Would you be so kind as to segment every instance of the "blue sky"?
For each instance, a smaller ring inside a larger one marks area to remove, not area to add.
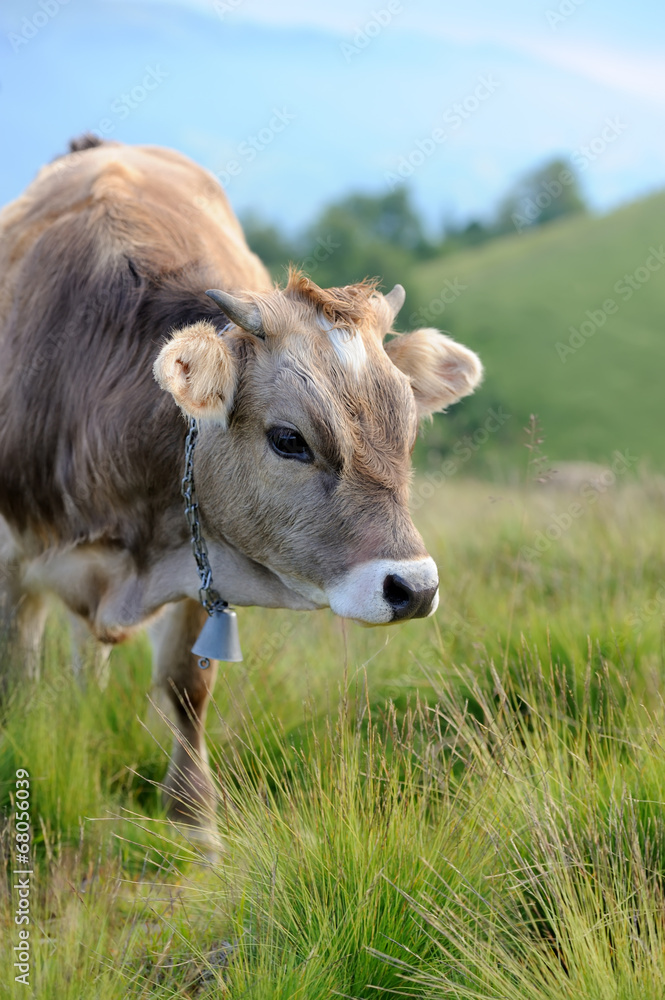
[[[110,139],[170,145],[189,154],[220,176],[237,211],[253,210],[294,229],[309,220],[322,204],[351,190],[385,191],[402,169],[429,224],[487,215],[519,174],[553,155],[577,155],[583,186],[592,204],[602,211],[665,185],[665,61],[661,56],[665,11],[655,1],[629,5],[608,0],[544,0],[495,4],[482,0],[453,5],[432,0],[316,3],[293,0],[142,0],[4,0],[0,14],[0,127],[5,153],[0,162],[0,200],[15,198],[42,163],[64,149],[69,136],[104,126]]]

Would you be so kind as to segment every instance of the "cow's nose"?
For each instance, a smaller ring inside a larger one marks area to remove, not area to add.
[[[427,616],[432,609],[432,603],[436,595],[438,587],[434,586],[423,589],[414,589],[402,576],[395,574],[390,574],[385,577],[383,588],[383,595],[392,610],[392,621],[398,621],[413,618],[419,618]]]

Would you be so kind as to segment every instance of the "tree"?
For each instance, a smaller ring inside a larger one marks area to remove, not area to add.
[[[545,224],[555,219],[568,215],[587,211],[587,206],[581,191],[578,178],[570,164],[565,159],[555,158],[521,178],[513,190],[506,196],[499,209],[495,231],[497,235],[517,231]]]
[[[325,208],[305,233],[301,260],[304,268],[319,284],[342,285],[357,281],[363,277],[380,276],[385,287],[391,287],[394,283],[403,281],[414,260],[433,255],[433,248],[428,241],[419,216],[412,204],[409,193],[404,187],[380,195],[352,194]]]
[[[419,254],[428,249],[428,243],[423,230],[421,219],[412,205],[408,190],[404,186],[385,194],[376,196],[357,194],[351,195],[339,203],[337,207],[355,221],[368,241],[385,242],[413,253]]]
[[[242,220],[243,229],[248,243],[253,252],[257,254],[275,279],[283,279],[286,268],[291,260],[295,260],[299,253],[299,248],[280,231],[275,224],[267,222],[254,213],[249,213]]]
[[[444,223],[443,234],[441,242],[437,249],[439,254],[448,254],[471,247],[475,247],[495,237],[495,233],[492,227],[477,219],[473,219],[461,224],[450,221]]]

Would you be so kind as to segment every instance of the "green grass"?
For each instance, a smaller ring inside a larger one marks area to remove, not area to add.
[[[16,767],[31,772],[35,869],[31,933],[33,996],[50,1000],[156,997],[308,998],[401,996],[549,1000],[660,1000],[665,993],[665,756],[662,701],[665,586],[664,486],[660,480],[626,480],[596,497],[541,554],[529,554],[535,540],[581,496],[548,486],[497,488],[456,477],[436,491],[418,511],[419,525],[440,568],[443,601],[434,619],[385,630],[356,628],[325,614],[307,615],[251,609],[239,613],[246,662],[224,667],[209,720],[210,745],[221,794],[218,820],[226,854],[214,863],[200,857],[164,821],[155,784],[164,773],[167,726],[147,700],[150,667],[144,640],[114,651],[109,689],[77,688],[69,676],[66,638],[56,614],[50,624],[41,683],[16,682],[2,708],[0,744],[0,806],[6,814],[1,840],[7,874],[0,890],[0,996],[30,995],[13,981],[12,950],[18,939],[13,921],[11,800]]]
[[[427,325],[450,331],[454,337],[478,351],[487,368],[484,390],[452,410],[450,420],[437,422],[428,437],[431,447],[449,448],[463,432],[482,426],[489,407],[501,404],[511,417],[493,443],[501,441],[505,463],[511,445],[516,447],[530,413],[538,413],[546,433],[548,452],[553,459],[592,459],[606,463],[615,449],[628,450],[648,466],[663,470],[664,458],[661,429],[665,421],[665,396],[656,389],[655,377],[665,367],[665,263],[630,295],[614,286],[646,263],[651,247],[665,249],[665,194],[660,193],[601,217],[574,217],[485,244],[479,248],[419,266],[407,280],[407,303],[399,319],[404,329]],[[556,344],[569,342],[571,328],[589,321],[587,309],[602,321],[599,311],[607,299],[613,299],[618,309],[607,316],[577,350],[561,359]],[[441,311],[437,302],[447,281],[460,281],[460,293]],[[484,447],[476,464],[481,468],[492,450]]]

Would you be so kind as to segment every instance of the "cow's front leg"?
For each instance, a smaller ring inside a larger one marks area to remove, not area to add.
[[[86,667],[90,670],[91,675],[97,683],[101,691],[106,691],[110,677],[110,657],[113,647],[112,643],[104,643],[95,638],[88,625],[78,615],[70,614],[70,625],[72,668],[75,678],[83,688],[85,681]]]
[[[2,655],[3,664],[0,672],[3,683],[7,680],[8,665],[14,664],[16,677],[23,680],[26,676],[33,680],[38,680],[40,675],[42,639],[48,614],[48,602],[42,594],[29,592],[17,593],[18,589],[8,585],[2,589],[0,596],[0,642],[3,646]]]
[[[191,649],[208,615],[198,602],[186,599],[167,606],[164,612],[150,630],[154,653],[153,681],[167,694],[173,712],[174,738],[172,755],[164,785],[170,819],[187,825],[194,837],[208,846],[217,846],[214,812],[216,797],[211,777],[205,740],[205,717],[218,666],[214,661],[206,671],[200,668],[198,659],[191,654]]]

